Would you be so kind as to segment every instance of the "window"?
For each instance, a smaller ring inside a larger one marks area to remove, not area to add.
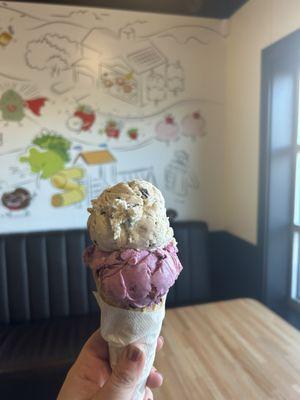
[[[293,206],[292,229],[292,239],[291,276],[291,289],[290,293],[292,302],[300,305],[300,91],[298,91],[298,98],[297,133],[294,145],[294,170],[293,179],[294,189]],[[298,81],[300,82],[300,76]],[[298,85],[300,89],[300,84]]]
[[[299,310],[300,316],[300,91],[300,29],[276,43],[263,50],[262,57],[260,154],[259,218],[258,223],[259,227],[258,238],[263,274],[263,300],[271,308],[283,315],[292,309]]]

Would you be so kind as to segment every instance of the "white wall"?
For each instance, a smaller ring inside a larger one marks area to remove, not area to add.
[[[217,20],[89,8],[23,3],[1,2],[0,10],[0,232],[9,232],[77,228],[85,227],[89,202],[108,185],[138,177],[151,180],[162,190],[168,208],[176,209],[180,219],[206,221],[211,229],[224,229],[224,209],[220,205],[223,193],[225,90],[225,61],[226,41],[223,22]],[[44,131],[60,135],[59,146],[66,140],[70,147],[67,152],[68,157],[62,158],[56,143],[55,151],[36,142],[36,138]],[[97,165],[82,162],[80,154],[97,151]],[[117,159],[115,167],[103,163],[103,147]],[[119,126],[120,136],[108,134],[107,125],[113,119]],[[137,138],[127,135],[133,127],[139,132]],[[39,112],[35,112],[30,105],[36,101],[40,104]],[[7,91],[13,92],[13,100],[7,100]],[[19,199],[18,209],[14,209],[14,197]],[[20,201],[25,195],[30,201]],[[45,173],[46,166],[52,168]]]
[[[0,121],[0,165],[2,172],[0,182],[0,198],[4,192],[21,186],[18,174],[30,174],[20,178],[26,181],[36,177],[28,171],[12,169],[8,167],[19,166],[19,158],[43,128],[54,129],[77,145],[84,141],[89,144],[83,150],[91,150],[103,142],[114,154],[118,160],[119,171],[133,170],[143,166],[154,167],[158,184],[165,194],[168,206],[179,209],[181,219],[201,219],[207,221],[211,230],[224,229],[252,243],[256,243],[258,194],[260,75],[261,49],[300,27],[300,0],[250,0],[229,20],[229,35],[225,36],[224,23],[216,20],[118,11],[98,10],[99,19],[86,9],[83,13],[77,8],[12,3],[0,4],[0,35],[11,25],[13,29],[13,40],[6,46],[0,46],[0,95],[11,86],[20,92],[23,86],[13,79],[20,78],[37,90],[38,95],[50,98],[42,109],[42,117],[37,117],[26,111],[27,118],[20,123]],[[91,27],[102,28],[111,35],[103,45],[103,52],[110,52],[113,44],[121,50],[122,45],[112,38],[119,36],[119,28],[132,23],[139,36],[149,37],[171,61],[179,58],[185,70],[185,90],[179,96],[177,101],[198,98],[197,102],[182,109],[169,100],[158,105],[155,110],[136,108],[113,99],[103,92],[93,92],[85,101],[95,109],[97,121],[89,132],[72,133],[66,125],[66,119],[73,113],[82,87],[76,87],[66,95],[59,96],[51,91],[52,85],[69,72],[62,72],[60,76],[49,76],[49,71],[30,70],[23,62],[28,43],[48,33],[58,32],[67,35],[74,41],[81,41]],[[37,221],[37,209],[43,216],[46,209],[58,216],[59,221],[70,220],[76,215],[77,227],[83,226],[86,217],[85,212],[89,198],[82,203],[59,210],[51,210],[49,201],[52,188],[49,181],[42,181],[42,187],[28,187],[35,195],[28,210],[22,214],[10,212],[0,204],[0,231],[34,229],[33,220]],[[185,112],[194,111],[195,105],[203,114],[206,121],[206,136],[193,141],[181,135],[180,140],[169,145],[155,139],[155,124],[170,111],[180,121]],[[179,199],[166,189],[163,181],[164,163],[170,162],[175,151],[183,149],[189,153],[191,166],[198,175],[200,188],[190,190],[188,198]],[[153,140],[150,145],[136,150],[125,134],[131,123],[128,115],[138,117],[153,111],[157,112],[157,117],[147,124],[141,117],[138,122],[141,130],[145,129],[145,139]],[[108,140],[98,132],[110,117],[111,111],[122,118],[124,136],[118,141]],[[57,218],[53,218],[53,229],[57,227]],[[66,16],[57,18],[58,13]],[[63,227],[71,226],[63,222]],[[19,11],[26,13],[24,18]],[[71,22],[67,28],[65,22]],[[74,146],[75,155],[78,147]]]
[[[225,164],[225,229],[232,233],[253,243],[257,242],[257,228],[259,161],[259,126],[261,50],[269,45],[300,27],[300,0],[249,0],[230,20],[229,28],[230,32],[227,42],[226,96]]]

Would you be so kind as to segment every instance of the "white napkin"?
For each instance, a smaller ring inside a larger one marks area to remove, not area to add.
[[[153,310],[146,310],[141,311],[137,310],[128,310],[119,308],[109,305],[103,301],[97,292],[93,292],[101,310],[101,333],[104,339],[108,342],[109,348],[110,363],[113,370],[119,355],[124,347],[131,343],[136,342],[141,343],[145,350],[146,360],[144,368],[136,387],[132,400],[143,400],[146,382],[151,370],[154,361],[158,337],[160,333],[162,324],[165,314],[165,297],[159,309]]]

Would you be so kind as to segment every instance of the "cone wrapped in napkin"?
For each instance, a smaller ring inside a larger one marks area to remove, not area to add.
[[[164,199],[160,191],[150,183],[142,180],[134,180],[127,183],[120,183],[105,190],[97,199],[93,200],[88,221],[88,231],[93,244],[85,250],[84,257],[85,263],[91,267],[97,288],[96,298],[101,309],[101,331],[102,335],[109,345],[110,363],[113,369],[119,354],[125,346],[133,342],[140,342],[145,346],[146,361],[142,375],[139,381],[132,400],[143,400],[146,382],[154,360],[157,340],[165,314],[165,301],[169,289],[174,283],[183,268],[177,256],[177,248],[172,229],[167,218]]]

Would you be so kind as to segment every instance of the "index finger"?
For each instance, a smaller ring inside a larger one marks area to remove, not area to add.
[[[100,329],[99,329],[93,333],[83,347],[82,351],[90,353],[99,358],[103,360],[107,361],[109,360],[109,356],[108,345],[106,341],[103,338],[101,334]]]

